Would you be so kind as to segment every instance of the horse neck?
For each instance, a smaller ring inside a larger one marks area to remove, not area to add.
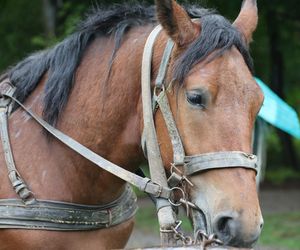
[[[140,72],[143,49],[147,35],[142,28],[136,28],[125,36],[124,41],[114,60],[109,77],[109,65],[113,43],[107,38],[97,38],[87,49],[80,65],[77,70],[73,89],[68,102],[58,121],[57,128],[105,158],[131,171],[136,170],[142,159],[141,143],[142,123],[141,91],[140,82]],[[24,131],[17,140],[14,136],[13,142],[16,153],[17,166],[23,167],[30,164],[30,169],[19,169],[24,173],[23,178],[29,183],[38,198],[61,200],[91,204],[109,202],[119,196],[123,189],[125,183],[119,179],[96,167],[54,139],[48,140],[39,127],[31,121],[23,125]],[[31,107],[40,114],[41,103],[37,97],[41,95],[45,79],[27,101],[26,105]],[[20,126],[19,122],[24,114],[19,110],[13,115],[11,133],[16,135]],[[48,187],[44,188],[45,173],[47,173]],[[30,148],[31,155],[26,149],[24,145]]]
[[[130,32],[125,37],[121,47],[116,54],[110,70],[109,68],[113,47],[114,45],[110,39],[104,38],[97,39],[87,50],[80,66],[77,71],[75,86],[66,108],[65,113],[59,124],[63,130],[100,155],[120,166],[131,171],[136,171],[143,158],[141,149],[142,119],[141,92],[140,80],[141,62],[144,44],[147,37],[143,28],[137,28]],[[124,183],[118,179],[98,169],[100,176],[95,175],[95,180],[101,180],[101,182],[110,182],[115,191],[118,187],[121,187]],[[81,166],[85,164],[78,161]]]

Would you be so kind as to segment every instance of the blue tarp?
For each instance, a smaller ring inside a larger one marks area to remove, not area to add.
[[[257,82],[261,88],[265,96],[265,99],[262,107],[259,113],[259,117],[260,117],[267,122],[276,127],[297,138],[300,139],[300,125],[298,116],[295,110],[286,103],[280,98],[265,84],[259,79],[255,78]]]

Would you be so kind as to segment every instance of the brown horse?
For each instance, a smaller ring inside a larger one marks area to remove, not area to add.
[[[11,69],[6,75],[16,87],[15,96],[28,107],[65,133],[100,155],[134,173],[144,158],[141,145],[143,126],[140,71],[144,46],[147,38],[157,22],[154,8],[137,5],[121,5],[105,10],[96,10],[80,27],[76,33],[52,49],[33,55]],[[203,9],[189,8],[185,10],[173,0],[156,1],[158,22],[164,27],[155,44],[152,75],[156,77],[166,42],[170,37],[175,43],[167,76],[172,82],[167,95],[187,156],[220,151],[240,151],[251,153],[252,128],[263,99],[262,92],[253,79],[251,72],[251,60],[247,48],[257,24],[257,9],[255,0],[245,0],[241,12],[233,25],[221,16]],[[21,109],[16,109],[9,118],[9,133],[16,166],[37,199],[51,200],[90,205],[106,204],[115,200],[125,191],[125,182],[92,164],[44,132],[42,128]],[[206,171],[191,177],[194,187],[189,192],[190,199],[204,212],[209,232],[214,232],[225,244],[248,247],[253,245],[259,237],[263,223],[256,190],[255,171],[241,167]],[[0,229],[0,249],[104,249],[124,247],[133,229],[134,219],[130,218],[124,222],[109,228],[98,230],[65,232],[44,230]],[[161,151],[167,174],[169,174],[172,155],[168,133],[160,111],[154,115]],[[0,199],[18,198],[8,179],[4,153],[0,151]],[[197,216],[193,214],[193,224],[197,227]],[[192,22],[191,17],[199,19]]]

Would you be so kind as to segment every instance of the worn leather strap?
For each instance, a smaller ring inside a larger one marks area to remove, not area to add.
[[[142,94],[143,109],[144,129],[143,134],[145,145],[144,149],[146,149],[150,172],[152,180],[164,187],[168,187],[166,175],[161,156],[153,117],[153,110],[151,88],[151,71],[153,50],[154,44],[158,35],[163,28],[159,25],[149,35],[145,44],[143,55],[141,76]],[[159,223],[161,230],[167,231],[170,233],[161,233],[161,242],[162,246],[174,245],[176,242],[174,238],[174,232],[169,230],[176,225],[176,216],[173,211],[171,205],[168,201],[161,199],[157,199],[156,205]]]
[[[257,158],[255,155],[249,154],[243,152],[235,151],[231,151],[227,152],[219,152],[203,154],[196,156],[186,156],[185,159],[186,164],[184,166],[184,171],[185,175],[192,175],[204,171],[213,169],[228,168],[233,168],[237,167],[248,168],[253,170],[257,172]]]
[[[98,155],[89,149],[65,134],[53,127],[27,108],[13,96],[8,93],[7,94],[3,94],[3,96],[10,98],[13,100],[31,116],[37,122],[47,131],[56,138],[64,144],[79,154],[93,163],[100,168],[107,171],[116,176],[135,186],[142,191],[152,194],[156,197],[160,197],[165,199],[169,198],[171,194],[171,190],[169,188],[160,185],[153,182],[148,178],[143,178],[122,168]]]
[[[180,166],[184,164],[185,158],[185,153],[184,149],[178,130],[171,111],[167,95],[165,89],[163,89],[160,93],[156,100],[163,116],[168,132],[171,141],[173,152],[173,162],[176,166]]]
[[[11,183],[15,191],[23,201],[26,204],[30,204],[35,202],[35,199],[32,192],[31,192],[19,173],[16,168],[15,164],[9,136],[8,127],[8,115],[11,105],[12,99],[1,96],[0,99],[0,133],[3,151],[7,169],[8,171],[8,176]],[[6,81],[1,84],[0,89],[1,87],[1,93],[6,93],[10,95],[13,95],[16,89],[11,85],[9,81]]]
[[[174,46],[174,42],[170,39],[168,39],[166,47],[164,51],[160,66],[159,70],[155,83],[155,87],[159,89],[162,89],[165,84],[164,83],[166,76],[167,70],[172,52]]]
[[[0,229],[15,228],[19,229],[42,230],[68,231],[91,230],[105,228],[116,225],[128,220],[133,217],[137,210],[136,200],[136,196],[129,185],[127,185],[126,189],[120,197],[114,201],[108,204],[98,206],[96,205],[84,205],[64,202],[41,200],[36,200],[35,204],[25,205],[21,200],[13,199],[6,199],[0,200]]]
[[[175,122],[171,111],[168,99],[165,88],[166,88],[165,81],[164,83],[166,77],[168,66],[171,56],[174,45],[174,42],[170,39],[169,39],[165,48],[161,62],[158,75],[155,82],[155,87],[153,97],[154,107],[159,106],[165,122],[171,142],[173,151],[173,163],[176,165],[184,165],[184,160],[185,154],[181,139]]]

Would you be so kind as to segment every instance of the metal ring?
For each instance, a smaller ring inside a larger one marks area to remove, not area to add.
[[[173,192],[177,190],[181,192],[182,193],[182,197],[185,201],[185,194],[183,190],[181,188],[177,187],[173,187],[171,190],[172,192],[173,190]],[[172,206],[178,207],[182,205],[182,202],[178,201],[180,202],[175,203],[175,201],[172,201],[170,197],[168,200]]]

